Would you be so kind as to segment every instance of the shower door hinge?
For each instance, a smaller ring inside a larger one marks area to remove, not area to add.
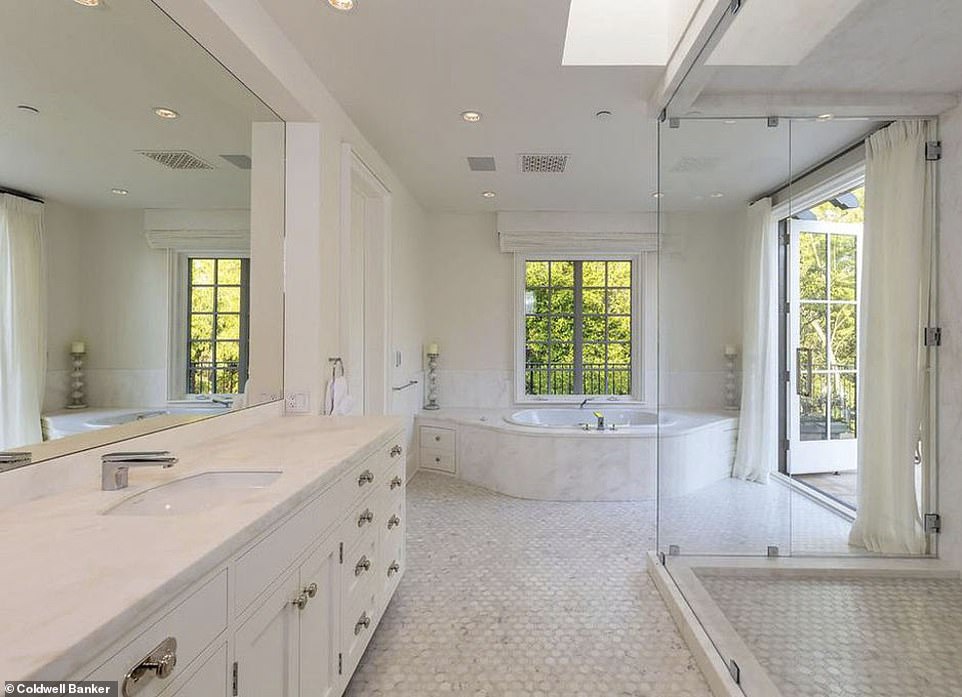
[[[923,516],[924,533],[929,534],[937,534],[941,532],[941,519],[940,514],[934,513],[928,513]]]
[[[339,652],[338,657],[338,673],[340,676],[343,672],[343,654]]]
[[[340,541],[339,546],[339,563],[343,565],[344,557],[344,543]]]
[[[790,449],[790,440],[788,439],[783,439],[782,443],[782,447],[784,451],[789,451]]]
[[[923,345],[927,347],[936,347],[941,346],[942,340],[942,331],[941,327],[926,327],[924,330]]]
[[[678,556],[681,554],[680,550],[680,546],[676,545],[669,545],[668,552],[668,556]]]
[[[742,4],[742,0],[731,0],[729,9],[732,15],[736,15],[741,8]]]
[[[235,697],[239,694],[238,665],[238,662],[234,661],[232,667],[232,695]]]
[[[728,668],[731,675],[736,685],[740,684],[740,668],[737,663],[734,659],[729,659],[729,663]]]
[[[666,560],[667,560],[666,556],[664,552],[658,552],[658,557],[659,561],[662,566],[666,566]]]
[[[780,121],[779,117],[775,116],[768,116],[767,119],[767,126],[770,128],[778,128]]]
[[[942,154],[942,146],[941,141],[927,141],[925,149],[925,161],[937,161],[941,160]]]
[[[767,548],[767,557],[774,558],[779,556],[779,547],[775,545],[768,545]]]

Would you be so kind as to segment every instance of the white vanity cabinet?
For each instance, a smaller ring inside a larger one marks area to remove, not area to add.
[[[405,477],[400,431],[362,462],[353,466],[322,491],[243,548],[143,626],[149,627],[126,641],[85,678],[123,681],[127,673],[172,638],[177,642],[176,667],[163,679],[151,672],[131,689],[129,697],[337,697],[343,692],[403,574]]]

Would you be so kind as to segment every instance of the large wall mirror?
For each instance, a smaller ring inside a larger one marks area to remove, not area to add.
[[[284,123],[150,0],[44,0],[40,2],[4,2],[0,12],[0,451],[30,451],[35,461],[281,398],[283,367],[283,171]]]

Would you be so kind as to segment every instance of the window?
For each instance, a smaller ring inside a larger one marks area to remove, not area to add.
[[[585,395],[630,397],[638,393],[638,370],[632,359],[638,345],[636,314],[637,260],[628,258],[614,259],[542,259],[526,258],[522,260],[523,285],[523,396],[540,398]]]
[[[240,258],[192,258],[187,259],[187,351],[185,392],[190,395],[203,394],[238,394],[242,392],[247,381],[248,357],[249,260]]]

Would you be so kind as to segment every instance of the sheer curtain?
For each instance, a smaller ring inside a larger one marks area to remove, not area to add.
[[[860,305],[859,368],[858,513],[850,534],[850,543],[875,552],[917,554],[924,552],[924,538],[916,498],[914,475],[914,458],[921,431],[922,407],[926,392],[925,366],[926,354],[920,339],[929,304],[932,232],[928,215],[931,192],[929,169],[924,157],[927,126],[923,121],[900,121],[872,135],[866,142],[865,214]]]
[[[739,424],[737,451],[732,472],[733,477],[765,483],[777,457],[778,418],[777,357],[778,336],[777,299],[777,280],[778,276],[776,235],[773,225],[771,200],[765,197],[748,208],[746,241],[744,256],[746,264],[743,315],[743,356],[742,403]]]
[[[40,420],[46,367],[45,296],[42,237],[42,204],[7,194],[0,194],[0,447],[0,449],[15,447],[42,441]]]

